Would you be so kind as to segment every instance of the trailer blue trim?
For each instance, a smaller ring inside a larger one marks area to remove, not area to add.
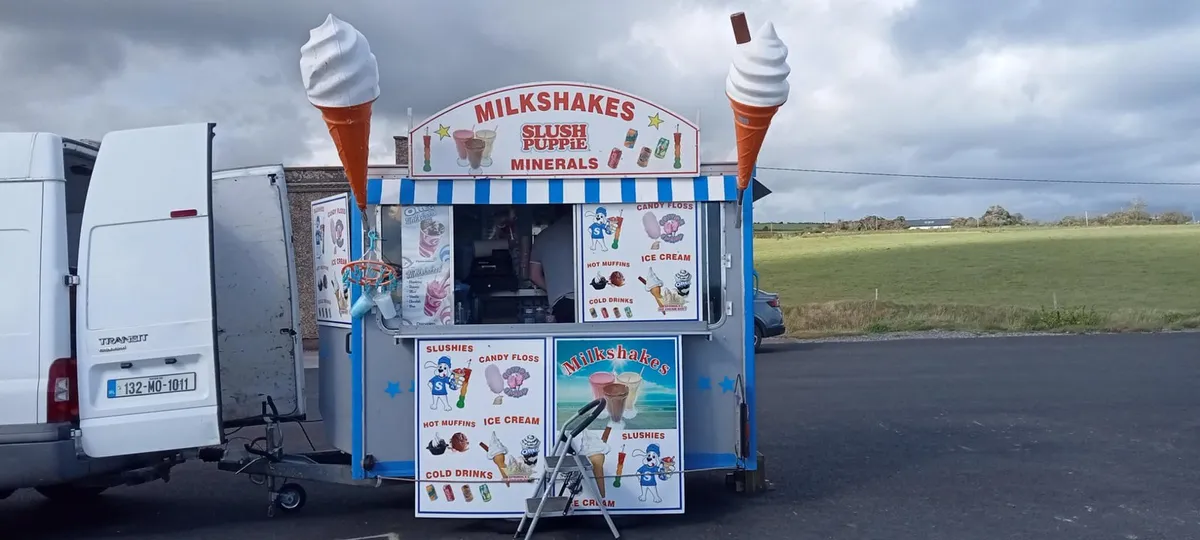
[[[377,463],[369,473],[370,477],[403,478],[415,478],[415,461],[388,461]]]
[[[753,202],[752,194],[747,194],[749,199],[744,202],[742,211],[743,260],[744,296],[744,322],[745,328],[744,359],[744,384],[745,400],[749,410],[749,433],[748,437],[749,447],[748,456],[744,465],[747,470],[756,470],[758,463],[757,455],[758,447],[756,396],[756,361],[753,340],[755,328],[754,300],[756,291],[754,285]],[[754,170],[752,178],[757,174]]]
[[[351,380],[351,455],[352,477],[357,480],[366,478],[365,472],[362,466],[364,455],[364,406],[363,385],[364,367],[362,346],[364,342],[363,335],[363,323],[361,318],[353,318],[351,323],[350,348]],[[363,233],[362,216],[357,205],[350,205],[350,260],[358,260],[361,256],[364,237]],[[359,286],[353,285],[350,292],[350,304],[352,307],[362,293]]]
[[[368,178],[368,204],[396,205],[509,204],[605,204],[649,202],[723,202],[736,200],[736,175],[673,178],[669,177],[588,178],[502,178],[452,179]]]

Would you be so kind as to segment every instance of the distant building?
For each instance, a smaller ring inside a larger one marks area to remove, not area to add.
[[[952,227],[952,218],[940,218],[938,219],[927,219],[911,220],[907,221],[907,229],[912,230],[948,229]]]

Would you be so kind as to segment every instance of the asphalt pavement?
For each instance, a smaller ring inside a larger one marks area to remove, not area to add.
[[[721,476],[688,477],[687,515],[619,519],[624,538],[805,538],[968,539],[1200,538],[1200,334],[1066,336],[775,345],[759,358],[761,448],[777,490],[754,498],[726,492]],[[415,520],[411,488],[383,489],[308,484],[309,503],[300,513],[267,519],[265,489],[204,463],[187,463],[177,469],[171,482],[115,489],[82,508],[53,505],[29,491],[0,502],[0,537],[27,539],[227,540],[244,539],[334,540],[395,533],[394,538],[499,538],[513,526],[504,522]],[[599,519],[548,522],[538,539],[609,538]],[[303,435],[290,427],[288,444],[303,444]],[[308,424],[309,433],[321,444],[320,423]],[[315,370],[310,370],[310,388],[315,390]]]

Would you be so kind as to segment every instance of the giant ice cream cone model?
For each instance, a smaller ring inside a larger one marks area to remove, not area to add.
[[[731,16],[737,48],[726,82],[726,93],[734,113],[735,129],[738,157],[738,203],[742,200],[744,190],[749,187],[754,168],[769,126],[778,109],[786,102],[790,89],[787,79],[791,71],[786,61],[788,52],[786,45],[780,40],[772,23],[767,21],[752,40],[744,14],[739,12]]]
[[[366,184],[372,104],[380,94],[378,64],[365,37],[352,26],[330,14],[320,26],[310,31],[310,39],[301,49],[300,65],[302,78],[309,100],[321,113],[335,145],[356,202],[360,210],[365,210],[367,201]]]

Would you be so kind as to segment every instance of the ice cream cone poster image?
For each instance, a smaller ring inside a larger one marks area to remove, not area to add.
[[[417,517],[519,517],[524,509],[524,499],[533,493],[533,482],[542,471],[549,428],[546,409],[550,377],[546,339],[419,339],[416,343],[417,356],[416,385],[416,437]]]
[[[768,129],[779,108],[787,101],[790,89],[787,79],[790,74],[790,67],[787,63],[788,48],[780,39],[772,23],[766,22],[753,37],[744,13],[739,12],[731,15],[736,51],[726,81],[726,93],[733,112],[738,159],[738,202],[742,201],[743,193],[748,186]]]
[[[506,87],[469,98],[438,112],[415,126],[409,136],[412,178],[468,178],[472,177],[555,178],[568,177],[693,176],[699,173],[699,129],[694,123],[659,105],[615,89],[582,83],[548,82]]]
[[[314,264],[313,283],[316,302],[316,321],[317,325],[347,327],[351,324],[349,299],[350,292],[341,279],[343,267],[349,262],[348,197],[345,193],[314,201],[311,205],[311,220]]]
[[[603,502],[610,511],[633,513],[683,513],[683,476],[677,473],[683,453],[681,399],[680,342],[679,337],[654,337],[650,338],[563,338],[554,340],[554,379],[552,398],[555,429],[559,429],[584,405],[596,399],[605,399],[605,407],[602,415],[573,441],[574,449],[591,463]],[[577,509],[596,508],[600,501],[582,501]]]
[[[690,202],[625,204],[585,205],[579,206],[580,265],[583,269],[582,302],[577,303],[579,321],[592,322],[699,320],[702,288],[693,286],[699,278],[699,213],[697,203]]]

